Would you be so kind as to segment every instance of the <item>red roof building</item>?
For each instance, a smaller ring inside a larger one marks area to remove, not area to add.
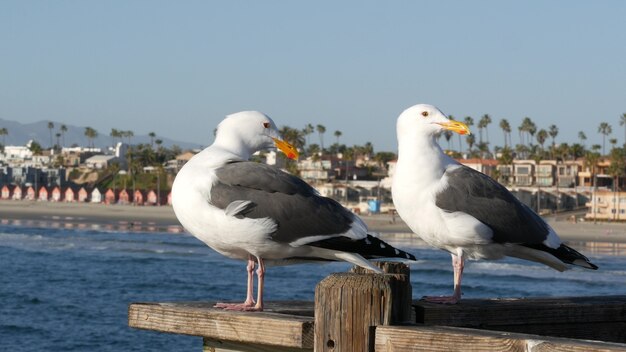
[[[48,201],[49,197],[49,194],[48,189],[44,186],[43,186],[39,188],[39,193],[37,199],[40,201]]]
[[[1,199],[9,199],[11,198],[12,190],[15,187],[11,185],[4,185],[1,190],[1,196],[0,194]]]
[[[121,204],[130,204],[130,196],[128,192],[124,189],[123,189],[119,192],[118,197],[118,203]]]
[[[35,200],[36,198],[36,193],[35,189],[31,186],[29,186],[26,191],[26,198],[24,199],[31,200]]]
[[[116,202],[116,196],[115,192],[111,189],[109,188],[106,192],[104,196],[104,203],[108,205],[111,204],[115,204]]]
[[[15,188],[13,190],[12,199],[17,200],[21,200],[23,197],[23,190],[21,186],[15,186]]]
[[[53,201],[57,202],[61,200],[61,191],[60,187],[56,186],[51,192],[51,201]]]
[[[78,202],[85,202],[88,200],[89,196],[89,192],[83,187],[82,186],[78,192],[77,198]]]

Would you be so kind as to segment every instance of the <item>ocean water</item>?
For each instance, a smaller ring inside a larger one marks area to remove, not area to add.
[[[148,351],[201,350],[201,338],[173,335],[132,329],[127,326],[127,308],[129,303],[143,301],[244,300],[246,279],[245,263],[228,259],[214,252],[194,238],[183,234],[111,232],[13,226],[0,226],[0,351]],[[513,259],[490,262],[468,262],[464,277],[464,298],[603,295],[626,294],[626,248],[614,245],[580,247],[601,269],[596,271],[576,269],[561,273],[540,265]],[[269,268],[266,277],[266,300],[313,300],[315,284],[330,273],[349,270],[350,265],[342,262],[323,265],[299,265]],[[410,266],[414,296],[450,294],[452,289],[452,271],[449,254],[409,242],[394,243],[414,253],[420,260]]]

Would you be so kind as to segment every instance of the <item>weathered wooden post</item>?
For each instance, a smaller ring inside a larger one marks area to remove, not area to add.
[[[373,351],[375,334],[374,330],[376,325],[386,325],[402,323],[411,320],[411,289],[408,266],[400,263],[377,263],[387,274],[365,274],[366,270],[360,268],[354,269],[352,273],[339,273],[333,274],[323,280],[316,286],[315,295],[315,337],[314,350],[318,352]]]

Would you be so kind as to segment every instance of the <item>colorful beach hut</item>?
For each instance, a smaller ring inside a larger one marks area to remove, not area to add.
[[[89,197],[89,192],[84,188],[86,187],[81,187],[78,192],[77,198],[78,202],[85,202],[87,201]]]
[[[158,203],[158,199],[157,194],[154,190],[150,190],[147,194],[146,199],[146,204],[149,205],[157,205]]]
[[[101,191],[97,188],[94,188],[91,192],[91,203],[102,203],[103,201],[103,195]]]
[[[41,186],[39,189],[39,193],[37,199],[40,201],[48,201],[49,197],[49,193],[47,188],[45,186]]]
[[[21,186],[18,185],[17,184],[13,190],[12,199],[15,200],[21,200],[23,197],[23,191]]]
[[[130,204],[130,194],[124,189],[123,189],[119,192],[118,197],[118,204]]]
[[[133,201],[135,205],[144,205],[145,203],[145,198],[144,193],[140,190],[135,190],[134,194],[133,195]]]
[[[76,200],[76,193],[74,188],[70,186],[65,188],[64,197],[63,197],[65,202],[75,202]]]
[[[62,195],[60,187],[57,186],[52,189],[50,198],[52,202],[53,201],[57,202],[61,200],[61,195]]]
[[[108,205],[111,204],[115,204],[116,202],[116,195],[114,191],[110,188],[105,192],[104,197],[104,203]]]
[[[1,193],[0,198],[6,200],[11,199],[12,189],[15,187],[11,185],[4,185],[1,190]]]

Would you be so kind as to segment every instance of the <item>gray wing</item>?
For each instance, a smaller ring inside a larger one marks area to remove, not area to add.
[[[246,201],[245,207],[239,211],[237,216],[249,218],[272,218],[278,225],[275,233],[271,234],[271,238],[277,242],[290,243],[305,237],[325,235],[336,235],[346,232],[353,223],[354,215],[334,200],[321,196],[309,185],[297,177],[288,174],[276,168],[263,164],[245,161],[230,163],[216,170],[218,180],[211,189],[211,204],[224,210],[234,201]]]
[[[472,216],[488,226],[493,230],[493,241],[497,243],[540,244],[546,239],[549,233],[549,227],[538,215],[516,198],[504,187],[491,178],[473,169],[462,165],[462,166],[445,173],[448,178],[448,187],[436,196],[436,205],[449,212],[463,212]]]

